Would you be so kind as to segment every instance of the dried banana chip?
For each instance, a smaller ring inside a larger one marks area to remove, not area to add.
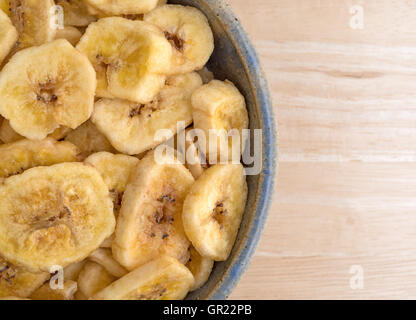
[[[12,127],[19,134],[33,140],[42,139],[51,133],[61,125],[75,129],[89,118],[93,109],[96,84],[95,72],[91,64],[86,57],[74,48],[68,41],[62,39],[37,47],[32,47],[16,53],[4,67],[0,75],[0,115],[9,120]]]
[[[236,157],[239,161],[241,155],[244,150],[245,144],[243,133],[243,129],[247,129],[249,123],[248,114],[244,97],[239,91],[231,82],[227,81],[212,80],[212,81],[204,85],[193,93],[192,98],[192,108],[195,128],[203,130],[206,136],[206,141],[208,148],[206,152],[210,163],[214,164],[222,159],[220,158],[226,156],[228,161],[234,160]],[[209,149],[212,138],[216,140],[217,149]]]
[[[67,26],[87,26],[92,22],[96,20],[96,18],[88,12],[88,7],[84,0],[55,0],[56,5],[58,5],[62,7],[64,15],[64,24]]]
[[[163,254],[171,255],[186,264],[189,258],[189,242],[184,233],[182,221],[182,204],[194,181],[190,172],[180,163],[174,159],[169,159],[166,164],[158,164],[154,158],[153,152],[143,158],[133,172],[123,197],[123,201],[118,220],[112,249],[114,258],[129,271]]]
[[[172,61],[172,66],[169,72],[171,74],[177,74],[186,73],[202,69],[209,59],[214,49],[214,37],[207,19],[201,11],[193,7],[178,5],[164,5],[152,11],[144,16],[144,21],[155,24],[164,32],[166,38],[171,44],[173,50]]]
[[[157,27],[141,21],[134,21],[119,17],[111,17],[102,19],[89,25],[77,46],[80,51],[87,55],[96,70],[98,83],[97,88],[97,96],[101,97],[125,99],[141,103],[148,103],[154,98],[163,86],[165,81],[164,73],[169,70],[172,51],[171,46]]]
[[[186,234],[191,241],[196,250],[203,256],[218,261],[223,261],[227,259],[234,244],[239,229],[247,198],[247,185],[242,164],[225,164],[212,166],[202,174],[192,187],[184,202],[183,209],[183,223]]]
[[[89,256],[89,260],[90,260],[99,264],[104,267],[107,271],[108,272],[115,277],[119,278],[127,274],[127,270],[123,267],[116,261],[115,261],[113,257],[110,249],[108,249],[100,248],[96,250]]]
[[[58,265],[64,268],[73,263],[83,260],[114,232],[115,222],[112,203],[107,187],[99,174],[95,169],[80,163],[64,163],[46,167],[39,167],[30,169],[21,174],[5,179],[0,186],[0,254],[11,263],[24,267],[33,272],[42,271],[49,271],[52,266]]]
[[[139,0],[141,1],[133,0],[85,0],[87,4],[94,8],[109,15],[132,14],[140,14],[148,12],[155,8],[159,3],[160,0]]]
[[[121,206],[122,198],[130,178],[131,173],[140,161],[135,157],[119,154],[116,155],[108,152],[100,152],[92,154],[84,162],[91,165],[99,171],[109,189],[113,200],[115,217],[117,217]]]
[[[178,131],[178,122],[183,121],[186,126],[192,123],[192,117],[191,94],[202,85],[202,81],[197,72],[183,75],[170,77],[162,90],[152,102],[147,104],[139,104],[125,100],[113,99],[102,99],[96,102],[94,111],[92,117],[92,121],[118,151],[131,155],[138,154],[153,148],[170,138]],[[170,130],[170,136],[157,137],[158,130]]]
[[[53,9],[55,4],[53,0],[9,0],[9,6],[11,15],[11,19],[19,34],[19,38],[17,46],[18,49],[22,49],[34,46],[39,46],[53,40],[56,30],[51,23],[54,13]]]
[[[19,174],[28,169],[39,166],[48,166],[64,162],[74,162],[79,161],[79,149],[69,142],[58,142],[51,138],[47,138],[39,141],[32,141],[25,139],[12,143],[0,145],[0,178],[5,178],[17,174]]]
[[[186,265],[193,275],[195,280],[195,282],[191,290],[192,291],[196,290],[202,287],[207,281],[212,271],[214,265],[214,261],[209,258],[203,257],[198,253],[192,245],[190,248],[190,259]]]
[[[163,256],[142,266],[131,272],[97,293],[91,298],[95,300],[179,300],[184,298],[194,283],[194,279],[191,272],[180,262],[174,258],[167,256]]]

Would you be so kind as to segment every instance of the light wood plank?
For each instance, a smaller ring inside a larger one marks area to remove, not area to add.
[[[332,257],[324,256],[302,257],[256,257],[254,264],[263,266],[261,268],[251,267],[244,278],[252,281],[243,281],[239,284],[238,288],[230,298],[235,299],[283,299],[401,299],[416,299],[416,284],[414,276],[416,263],[414,257],[390,255],[388,256],[364,256]],[[363,267],[364,273],[363,290],[353,290],[350,286],[350,280],[353,275],[349,273],[351,265],[359,265]]]
[[[256,0],[228,0],[254,41],[269,79],[279,131],[279,172],[275,194],[269,220],[259,247],[249,269],[230,298],[239,299],[293,299],[328,298],[338,299],[371,298],[416,298],[416,254],[413,248],[416,243],[416,192],[416,125],[416,2],[396,0]],[[352,290],[349,285],[350,278],[349,267],[358,264],[364,269],[364,290]],[[357,4],[364,8],[364,30],[355,30],[350,27],[350,7]]]

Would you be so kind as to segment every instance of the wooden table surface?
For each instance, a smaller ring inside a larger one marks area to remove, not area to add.
[[[274,199],[266,229],[251,265],[230,298],[235,299],[323,299],[416,298],[416,148],[416,0],[228,0],[250,34],[260,54],[264,68],[268,76],[275,106],[279,137],[279,168]]]

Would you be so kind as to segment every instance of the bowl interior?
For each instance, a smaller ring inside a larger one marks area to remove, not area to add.
[[[261,116],[267,116],[261,108],[270,108],[270,99],[268,95],[266,83],[261,84],[258,79],[265,81],[261,71],[257,56],[240,24],[234,16],[225,1],[211,0],[174,0],[168,3],[171,3],[194,6],[201,10],[209,20],[215,39],[215,50],[208,64],[209,70],[213,72],[216,78],[222,80],[228,79],[234,83],[245,96],[249,115],[251,133],[255,129],[264,129],[264,123]],[[273,157],[274,143],[270,146],[270,140],[274,140],[273,118],[271,114],[271,122],[269,126],[270,132],[263,131],[263,170],[259,175],[247,176],[248,188],[248,200],[243,219],[235,245],[229,259],[224,262],[217,262],[209,280],[204,287],[189,294],[187,299],[223,299],[227,297],[237,282],[247,266],[261,233],[267,213],[267,206],[270,190],[264,188],[263,182],[266,174],[274,176],[273,168],[270,168],[269,157]]]

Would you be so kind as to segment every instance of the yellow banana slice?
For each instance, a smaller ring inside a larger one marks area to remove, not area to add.
[[[93,15],[99,18],[99,19],[108,17],[117,16],[132,20],[143,20],[143,15],[145,14],[116,14],[105,12],[101,10],[97,7],[97,8],[92,6],[89,4],[87,4],[89,14]],[[166,4],[168,0],[158,0],[157,6],[161,6]]]
[[[18,33],[7,14],[0,10],[0,66],[3,61],[9,53],[15,44],[18,38]]]
[[[67,26],[86,26],[97,19],[89,13],[87,6],[84,0],[55,0],[55,3],[63,8],[64,16],[64,24]]]
[[[238,161],[241,155],[244,150],[245,142],[243,138],[242,130],[248,128],[249,120],[245,100],[237,88],[230,81],[224,81],[214,80],[195,91],[192,96],[192,102],[194,122],[194,127],[204,131],[207,139],[207,157],[211,164],[221,160],[221,156],[226,158],[230,161],[236,157]],[[217,148],[208,148],[214,142],[210,138],[216,139]]]
[[[41,45],[53,40],[56,30],[51,22],[54,16],[54,0],[9,0],[9,3],[11,15],[11,19],[17,30],[19,32],[18,49],[23,49],[28,47]]]
[[[101,19],[89,25],[77,46],[80,51],[86,54],[96,70],[98,83],[97,88],[97,96],[102,97],[125,99],[141,103],[147,103],[151,101],[163,86],[165,81],[164,73],[169,70],[172,51],[170,44],[164,37],[162,32],[156,26],[140,21],[134,21],[119,17],[110,17]]]
[[[167,256],[161,256],[161,257],[146,264],[129,273],[94,295],[91,299],[98,300],[179,300],[184,298],[188,293],[194,282],[192,274],[183,264],[174,258]]]
[[[172,63],[170,74],[175,74],[186,73],[201,69],[206,64],[214,50],[214,39],[213,34],[207,19],[198,9],[189,6],[175,5],[165,5],[157,8],[144,16],[144,21],[154,24],[161,28],[173,48]]]
[[[4,120],[0,125],[0,140],[4,142],[5,143],[10,143],[25,139],[24,137],[20,135],[16,132],[13,129],[10,125],[10,123],[8,120],[4,119]],[[48,136],[48,137],[52,138],[56,140],[60,140],[66,136],[70,131],[71,129],[61,126]]]
[[[63,163],[47,167],[40,167],[29,169],[22,174],[5,179],[0,186],[0,254],[8,261],[14,264],[22,266],[33,272],[49,270],[51,266],[58,265],[64,268],[70,264],[83,260],[114,232],[115,222],[112,204],[107,187],[99,174],[95,169],[81,163]]]
[[[159,130],[170,130],[172,137],[177,131],[177,125],[179,121],[184,121],[186,126],[192,123],[192,108],[190,98],[193,92],[202,85],[202,81],[200,77],[196,72],[184,75],[169,77],[165,86],[153,101],[147,104],[139,104],[125,100],[113,99],[102,99],[96,102],[94,111],[91,120],[97,127],[109,140],[114,147],[119,151],[131,155],[138,154],[153,148],[170,138],[168,135],[159,140],[156,134]]]
[[[117,261],[115,261],[113,257],[110,249],[109,249],[100,248],[96,250],[89,256],[89,260],[90,260],[99,264],[105,268],[110,274],[118,278],[119,278],[127,274],[127,270],[122,267]]]
[[[190,248],[190,259],[186,265],[193,275],[195,280],[194,284],[190,291],[196,290],[202,287],[207,281],[212,271],[214,265],[214,261],[212,259],[203,257],[197,252],[192,245]]]
[[[113,199],[114,211],[115,216],[118,216],[121,205],[122,198],[129,180],[132,170],[136,167],[140,160],[135,157],[119,154],[116,155],[108,152],[98,152],[88,157],[84,162],[91,165],[98,170],[107,186]]]
[[[43,139],[61,125],[75,129],[90,117],[93,109],[96,84],[95,72],[87,58],[73,47],[66,40],[60,39],[44,45],[23,50],[14,55],[5,66],[0,74],[0,112],[3,117],[10,120],[10,124],[17,133],[32,140]]]
[[[55,39],[65,39],[69,42],[74,46],[78,43],[82,36],[82,33],[77,28],[70,26],[66,26],[62,29],[58,29],[55,36]]]
[[[223,261],[227,259],[232,249],[239,229],[247,198],[247,185],[242,164],[225,164],[223,165],[216,165],[211,167],[205,171],[192,187],[184,202],[183,209],[183,223],[186,234],[191,241],[196,250],[203,256],[218,261]]]
[[[116,155],[108,152],[100,152],[92,154],[84,162],[91,165],[97,169],[100,173],[108,187],[113,201],[114,211],[115,216],[117,219],[121,207],[122,199],[132,171],[139,162],[139,159],[135,157],[119,154]],[[100,246],[104,248],[111,248],[114,235],[104,241]]]
[[[117,278],[107,272],[105,268],[98,264],[94,262],[88,261],[85,265],[80,274],[78,280],[78,285],[81,296],[78,296],[78,299],[86,300],[109,285],[117,279]]]
[[[77,281],[79,275],[84,266],[87,261],[85,260],[79,262],[71,264],[65,268],[64,269],[64,279],[67,280]]]
[[[25,139],[13,143],[1,145],[0,148],[0,178],[6,178],[13,175],[21,173],[28,169],[39,166],[48,166],[64,162],[75,162],[79,160],[79,150],[75,146],[68,142],[58,142],[51,138],[45,138],[47,139],[33,141]]]
[[[96,127],[89,119],[87,122],[86,122],[76,129],[68,133],[64,140],[72,143],[78,147],[81,151],[81,157],[85,158],[94,153],[103,151],[112,152],[117,152],[115,150],[107,139]]]
[[[161,254],[166,254],[174,257],[185,263],[189,258],[188,252],[189,242],[184,233],[182,222],[182,207],[183,201],[194,181],[189,171],[179,162],[175,159],[157,159],[165,163],[157,164],[153,153],[149,153],[145,158],[141,160],[133,172],[125,192],[118,220],[112,249],[114,258],[127,269],[131,270],[157,257]]]
[[[15,296],[24,298],[29,296],[32,292],[41,286],[49,277],[49,273],[45,272],[39,273],[33,273],[29,272],[22,268],[17,267],[1,258],[0,259],[0,297]]]
[[[32,293],[33,294],[29,297],[33,300],[73,300],[75,292],[77,291],[77,282],[69,280],[64,282],[62,289],[52,289],[50,283],[48,282],[43,285],[38,289]]]
[[[89,14],[94,16],[98,18],[99,19],[115,16],[115,15],[109,14],[102,11],[97,8],[96,8],[92,6],[87,2],[85,1],[87,8]],[[117,16],[123,17],[123,15],[116,15]]]
[[[134,14],[142,14],[150,11],[155,8],[158,4],[159,0],[139,0],[141,1],[133,0],[85,0],[91,7],[96,8],[100,11],[105,13],[109,15]]]

